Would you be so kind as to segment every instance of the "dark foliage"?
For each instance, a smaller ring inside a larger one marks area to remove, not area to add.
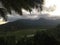
[[[17,12],[18,14],[22,15],[22,8],[25,8],[23,9],[31,11],[31,8],[34,8],[38,3],[42,5],[43,4],[43,0],[37,0],[39,1],[35,0],[0,0],[0,1],[3,5],[5,9],[5,11],[6,9],[8,13],[11,14],[12,12],[11,11],[13,10]],[[1,15],[3,17],[4,17],[5,20],[5,16]],[[4,13],[3,14],[6,12],[4,11],[3,10]],[[36,5],[36,3],[37,3],[37,4]],[[2,12],[1,11],[1,13],[2,13]]]
[[[7,13],[5,9],[1,8],[0,9],[0,13],[1,17],[4,17],[4,20],[7,21]]]
[[[50,36],[44,32],[38,32],[34,37],[35,45],[38,45],[36,44],[41,45],[59,45],[59,43],[52,35]]]
[[[46,35],[46,32],[38,32],[33,36],[35,37],[29,37],[25,36],[19,39],[18,39],[14,36],[1,37],[0,38],[0,45],[60,45],[60,41],[59,43],[52,35],[50,37],[47,33]]]

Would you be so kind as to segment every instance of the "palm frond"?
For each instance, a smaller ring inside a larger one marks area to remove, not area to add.
[[[23,9],[27,10],[31,11],[31,8],[34,8],[35,4],[36,6],[37,0],[0,0],[0,1],[9,14],[13,14],[10,12],[13,10],[17,12],[18,14],[22,15],[22,10],[20,9],[25,8]],[[42,4],[42,0],[40,0],[40,4]]]

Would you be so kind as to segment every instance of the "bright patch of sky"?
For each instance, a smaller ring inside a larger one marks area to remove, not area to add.
[[[48,12],[51,16],[60,16],[60,6],[59,6],[60,5],[60,0],[45,0],[45,4],[44,4],[45,7],[50,8],[52,7],[52,9],[54,9],[54,11],[53,12],[51,11],[51,12]],[[54,8],[55,8],[55,9]]]

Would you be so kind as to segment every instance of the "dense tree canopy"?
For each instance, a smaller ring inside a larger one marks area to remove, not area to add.
[[[39,4],[37,3],[42,4],[43,4],[43,0],[0,0],[0,1],[4,7],[6,9],[4,10],[8,10],[6,11],[11,14],[11,10],[13,10],[17,12],[18,14],[22,15],[22,10],[20,9],[24,8],[23,9],[31,11],[31,8],[35,8],[33,7],[37,5],[35,4]],[[4,18],[6,16],[5,14]],[[3,10],[2,12],[4,12]],[[2,17],[3,17],[3,16],[2,15]]]

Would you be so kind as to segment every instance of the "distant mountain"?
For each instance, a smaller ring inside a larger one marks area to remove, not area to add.
[[[54,27],[58,24],[60,23],[60,19],[54,20],[50,20],[43,18],[38,19],[40,20],[35,20],[25,19],[21,19],[11,22],[1,25],[0,26],[0,30],[8,31],[15,30],[25,29],[38,28],[50,28]]]

